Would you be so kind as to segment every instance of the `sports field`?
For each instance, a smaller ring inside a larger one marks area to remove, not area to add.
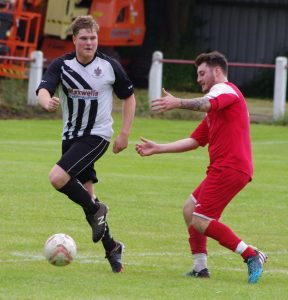
[[[254,180],[235,198],[223,215],[223,221],[232,227],[245,241],[258,247],[270,256],[263,276],[257,285],[247,285],[247,269],[241,258],[220,246],[215,241],[209,240],[209,268],[212,274],[209,280],[186,278],[184,273],[191,270],[192,262],[188,247],[186,230],[181,214],[182,204],[192,190],[204,176],[207,163],[207,148],[180,154],[168,154],[142,158],[136,155],[134,147],[140,136],[164,142],[187,137],[197,123],[192,121],[179,121],[136,118],[128,150],[114,156],[110,148],[96,166],[99,182],[96,187],[97,194],[110,208],[109,223],[115,237],[126,244],[124,257],[125,273],[113,274],[104,256],[102,244],[92,244],[90,230],[83,217],[81,209],[52,188],[48,182],[48,172],[60,155],[60,143],[61,121],[21,120],[0,121],[0,220],[1,224],[0,249],[0,300],[35,300],[141,299],[287,299],[288,288],[288,127],[261,125],[251,125],[255,173]],[[67,233],[75,239],[78,247],[77,259],[68,267],[50,266],[43,256],[43,245],[48,236],[58,232]],[[116,115],[115,132],[119,128],[120,120]]]

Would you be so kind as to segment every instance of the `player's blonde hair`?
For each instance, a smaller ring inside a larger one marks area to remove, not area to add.
[[[73,36],[76,36],[82,28],[83,29],[89,29],[93,31],[94,30],[98,33],[100,28],[98,24],[95,20],[91,15],[87,15],[89,16],[78,16],[73,22],[71,26],[71,28]]]

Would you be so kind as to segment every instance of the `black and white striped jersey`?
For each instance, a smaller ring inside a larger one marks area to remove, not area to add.
[[[59,96],[61,103],[64,123],[62,136],[62,140],[89,135],[97,135],[109,141],[110,141],[113,134],[113,120],[111,115],[113,102],[113,91],[119,99],[125,100],[135,92],[132,83],[121,65],[114,59],[98,51],[97,50],[94,60],[87,65],[83,65],[77,60],[75,52],[67,54],[54,60],[46,71],[40,84],[36,92],[38,94],[39,89],[44,88],[49,91],[50,95],[53,96],[59,84]]]

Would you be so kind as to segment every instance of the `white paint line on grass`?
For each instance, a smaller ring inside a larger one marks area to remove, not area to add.
[[[15,264],[26,262],[32,262],[44,260],[46,259],[42,256],[36,255],[31,255],[31,256],[27,258],[23,257],[27,255],[22,255],[24,256],[18,259],[0,259],[0,263],[17,263]],[[77,256],[74,263],[79,264],[107,264],[107,261],[106,261],[103,256],[103,259],[95,258],[89,256],[85,257],[86,256],[80,256],[82,257]],[[162,265],[153,263],[142,262],[130,260],[131,261],[127,262],[124,261],[124,265],[129,266],[142,266],[156,268],[158,269],[162,267]],[[232,272],[230,271],[237,272],[242,272],[245,270],[242,268],[220,267],[217,267],[213,266],[213,267],[209,269],[211,270],[213,274],[213,270],[215,271]],[[286,269],[273,269],[269,268],[268,270],[264,268],[264,273],[277,274],[288,275],[288,270]],[[190,266],[186,269],[188,270]]]
[[[190,255],[187,251],[187,253],[175,252],[170,252],[164,251],[162,252],[147,252],[131,253],[133,252],[126,253],[131,257],[162,257],[166,256],[171,257],[190,257]],[[11,253],[11,256],[18,257],[23,257],[27,259],[38,260],[39,260],[44,257],[42,256],[44,255],[26,253],[24,252],[20,252],[16,251]],[[267,252],[268,257],[269,256],[275,256],[286,255],[288,254],[288,250],[280,251],[273,251]],[[221,256],[225,256],[230,252],[224,251],[216,251],[218,252],[210,253],[207,255],[210,257]],[[78,254],[77,257],[81,259],[93,258],[98,257],[96,256],[102,257],[102,255],[96,255],[93,253],[89,254],[83,255]]]
[[[144,252],[140,253],[129,253],[124,260],[124,265],[131,266],[141,266],[157,268],[161,268],[163,266],[161,264],[153,263],[147,263],[147,261],[139,261],[139,257],[148,258],[166,257],[190,257],[190,255],[177,252]],[[35,254],[30,254],[23,252],[12,252],[11,256],[15,258],[0,259],[0,263],[11,263],[32,262],[46,260],[43,255]],[[83,264],[106,264],[107,262],[102,255],[89,254],[87,255],[77,255],[74,263]],[[239,272],[243,272],[243,268],[227,267],[217,267],[213,266],[212,270],[222,271],[227,272],[234,271]],[[271,273],[287,275],[288,277],[288,269],[278,269],[270,268],[267,270],[265,270],[265,273]],[[273,256],[287,255],[288,251],[275,251],[267,253],[268,255]],[[215,256],[223,256],[227,255],[227,252],[219,252],[208,255],[212,257]],[[129,262],[125,261],[129,260]]]

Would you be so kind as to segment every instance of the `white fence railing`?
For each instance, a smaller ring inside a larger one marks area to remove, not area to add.
[[[255,64],[235,63],[231,63],[231,65],[241,67],[254,67],[273,68],[275,69],[274,82],[273,109],[273,119],[278,120],[284,117],[285,113],[286,100],[287,78],[287,57],[277,57],[276,60],[275,65]],[[163,59],[163,53],[159,51],[153,52],[152,62],[149,74],[149,79],[148,94],[150,100],[155,99],[161,97],[162,90],[163,63],[170,63],[193,64],[195,61],[175,60],[171,60]]]

